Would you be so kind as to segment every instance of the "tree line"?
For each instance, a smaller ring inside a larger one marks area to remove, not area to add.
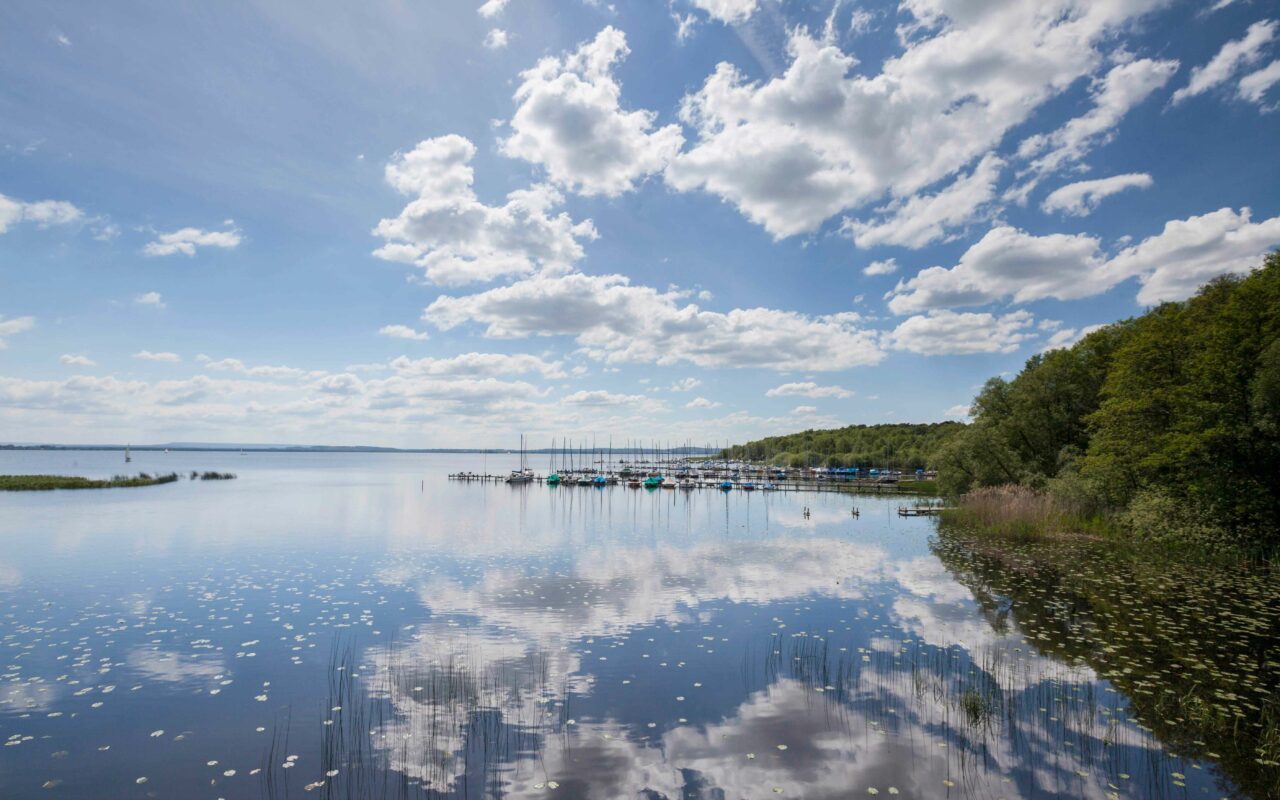
[[[944,443],[964,429],[964,424],[957,422],[944,423],[856,425],[827,430],[808,430],[793,434],[771,437],[728,448],[721,455],[729,458],[768,462],[790,467],[839,467],[917,469],[934,467],[936,455]]]
[[[1209,282],[1187,301],[1161,304],[1140,316],[1098,329],[1071,347],[1034,355],[1014,379],[991,378],[971,404],[972,423],[943,444],[936,455],[942,489],[957,496],[976,488],[1013,484],[1040,489],[1079,519],[1106,519],[1125,531],[1148,538],[1184,539],[1215,545],[1274,550],[1280,525],[1280,251],[1267,256],[1262,267],[1246,276],[1225,276]]]

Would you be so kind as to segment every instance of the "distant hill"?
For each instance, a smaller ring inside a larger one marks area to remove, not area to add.
[[[959,422],[856,425],[830,430],[810,430],[782,436],[770,437],[735,446],[723,451],[728,457],[770,461],[774,463],[793,466],[875,467],[907,469],[935,467],[935,457],[941,447],[967,426]]]

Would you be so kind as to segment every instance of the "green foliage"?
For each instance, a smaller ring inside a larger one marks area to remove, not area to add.
[[[60,489],[84,489],[117,488],[147,486],[175,482],[180,478],[176,473],[154,476],[144,473],[135,476],[117,475],[109,479],[101,480],[72,476],[44,475],[0,475],[0,491],[42,491]]]
[[[1047,491],[1074,518],[1093,519],[1109,513],[1136,538],[1193,541],[1202,545],[1273,550],[1280,543],[1276,522],[1280,517],[1280,253],[1274,253],[1250,276],[1216,278],[1185,303],[1166,303],[1137,318],[1096,330],[1072,347],[1033,356],[1014,380],[990,379],[973,402],[974,422],[941,446],[936,459],[942,490],[955,497],[981,487],[1015,484]]]
[[[967,427],[957,421],[926,424],[855,425],[833,430],[810,430],[784,436],[772,437],[729,448],[722,454],[731,458],[771,461],[776,464],[794,467],[810,466],[913,469],[934,467],[936,454],[942,446]]]

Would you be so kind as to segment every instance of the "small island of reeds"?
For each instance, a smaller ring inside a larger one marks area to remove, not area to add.
[[[46,491],[62,489],[98,489],[138,487],[172,483],[180,480],[181,476],[177,473],[153,475],[144,472],[136,475],[117,475],[107,479],[94,479],[76,476],[48,475],[0,475],[0,491]],[[235,474],[214,472],[198,472],[194,471],[190,473],[190,480],[228,480],[236,478]]]

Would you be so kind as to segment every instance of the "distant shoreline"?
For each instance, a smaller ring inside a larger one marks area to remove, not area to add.
[[[296,454],[301,453],[374,453],[437,454],[475,454],[518,455],[520,451],[511,449],[443,448],[398,448],[367,446],[329,446],[175,445],[68,445],[36,444],[26,445],[0,444],[0,451],[100,451],[111,452],[129,450],[136,452],[228,452]],[[719,453],[719,449],[678,447],[669,449],[599,448],[593,450],[552,448],[525,450],[526,455],[542,455],[592,452],[598,454],[612,453],[616,455],[624,454],[657,453],[665,455],[687,455],[704,456]]]

